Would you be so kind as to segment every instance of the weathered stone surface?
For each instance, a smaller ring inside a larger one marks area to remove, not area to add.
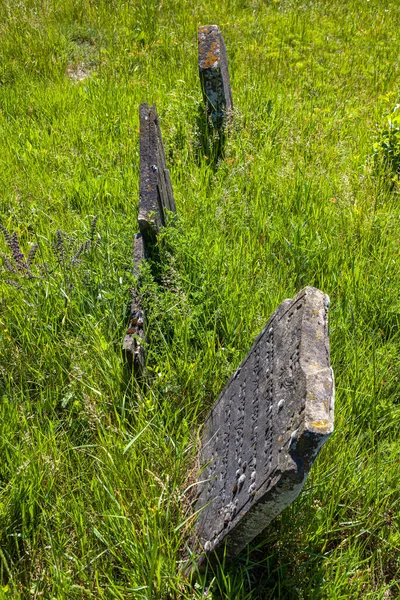
[[[137,278],[140,273],[140,267],[142,263],[146,258],[145,245],[144,247],[143,237],[141,233],[137,233],[134,237],[133,260],[133,273]]]
[[[136,376],[142,375],[144,370],[144,349],[143,344],[145,336],[145,323],[144,314],[142,308],[141,298],[135,286],[131,289],[132,297],[129,325],[123,341],[123,351],[128,361]],[[146,257],[142,234],[139,233],[134,236],[134,266],[133,270],[137,284],[140,274],[140,266],[142,262]]]
[[[206,104],[208,113],[211,117],[214,127],[218,129],[222,128],[233,111],[233,106],[225,43],[221,31],[217,25],[207,25],[199,28],[198,33],[198,57],[200,78],[204,100]]]
[[[196,510],[201,510],[195,528],[192,551],[204,550],[198,561],[200,568],[205,564],[205,553],[211,562],[222,559],[225,550],[227,559],[234,557],[286,507],[297,497],[319,450],[333,430],[334,379],[330,364],[327,316],[329,299],[323,292],[308,286],[292,300],[285,300],[274,313],[216,402],[204,426],[200,460],[205,469],[202,473]]]
[[[152,251],[158,233],[161,227],[166,225],[167,211],[176,212],[169,172],[167,168],[160,127],[157,114],[156,107],[149,108],[148,104],[141,104],[140,109],[140,191],[139,196],[138,219],[140,233],[135,235],[134,242],[134,264],[135,286],[131,291],[132,297],[129,326],[123,341],[123,351],[136,376],[143,376],[145,363],[144,351],[145,327],[145,318],[139,291],[140,287],[140,264],[150,256],[154,258]]]
[[[155,106],[149,108],[148,104],[141,104],[140,109],[140,189],[138,219],[140,230],[143,236],[145,246],[149,247],[153,244],[161,226],[166,225],[166,210],[176,212],[169,172],[167,168],[160,127]]]

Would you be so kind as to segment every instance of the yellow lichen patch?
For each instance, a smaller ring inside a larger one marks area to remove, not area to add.
[[[220,49],[218,40],[214,40],[211,44],[202,61],[202,67],[203,69],[210,68],[214,66],[215,62],[219,60],[219,51]]]
[[[314,421],[312,422],[312,426],[316,428],[321,428],[325,427],[329,424],[328,421],[329,420],[323,419],[319,421]]]

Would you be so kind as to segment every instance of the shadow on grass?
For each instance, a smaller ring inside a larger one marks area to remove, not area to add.
[[[199,133],[199,143],[197,149],[197,162],[199,165],[206,160],[208,165],[212,168],[213,172],[217,170],[219,161],[223,159],[225,155],[226,131],[222,128],[217,130],[213,125],[210,116],[205,108],[204,104],[199,104],[198,113],[196,121],[197,129]]]
[[[278,519],[270,525],[264,533],[259,535],[253,542],[250,547],[238,555],[236,559],[226,566],[222,564],[218,569],[206,573],[203,580],[203,586],[205,580],[205,590],[209,585],[212,592],[212,598],[220,600],[234,598],[245,600],[292,600],[296,598],[304,600],[324,600],[325,594],[323,572],[323,556],[306,548],[301,547],[305,540],[300,540],[296,526],[291,527],[292,535],[288,535],[289,524],[287,519]],[[228,588],[231,594],[227,595]]]

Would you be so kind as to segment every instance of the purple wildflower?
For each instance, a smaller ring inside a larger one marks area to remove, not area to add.
[[[21,287],[19,283],[13,280],[6,279],[5,282],[6,283],[16,288],[17,289],[21,289]]]
[[[12,273],[17,273],[17,271],[13,266],[10,260],[5,256],[3,256],[3,258],[4,264],[8,271]]]
[[[56,237],[56,242],[52,243],[52,247],[56,256],[58,262],[60,266],[65,267],[65,249],[64,245],[63,234],[61,230],[57,230]]]
[[[2,231],[8,245],[11,249],[11,236],[7,229],[0,223],[0,230]]]

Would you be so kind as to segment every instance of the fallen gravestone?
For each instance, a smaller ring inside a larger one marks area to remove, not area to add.
[[[206,468],[202,472],[196,509],[199,515],[191,542],[191,552],[199,553],[198,566],[202,571],[206,564],[233,558],[287,506],[296,498],[321,447],[333,430],[334,378],[330,365],[327,315],[330,298],[322,292],[312,287],[307,287],[291,300],[285,300],[273,314],[246,357],[229,381],[210,413],[203,429],[200,463]]]
[[[138,217],[139,225],[147,252],[154,243],[161,226],[166,224],[166,211],[176,212],[169,172],[167,168],[160,127],[155,105],[149,109],[148,104],[141,104],[140,109],[140,188]]]
[[[200,78],[204,101],[206,105],[208,114],[211,118],[213,125],[216,129],[221,129],[229,119],[233,109],[232,97],[228,67],[225,44],[221,31],[217,25],[207,25],[199,28],[198,33],[198,58]]]

